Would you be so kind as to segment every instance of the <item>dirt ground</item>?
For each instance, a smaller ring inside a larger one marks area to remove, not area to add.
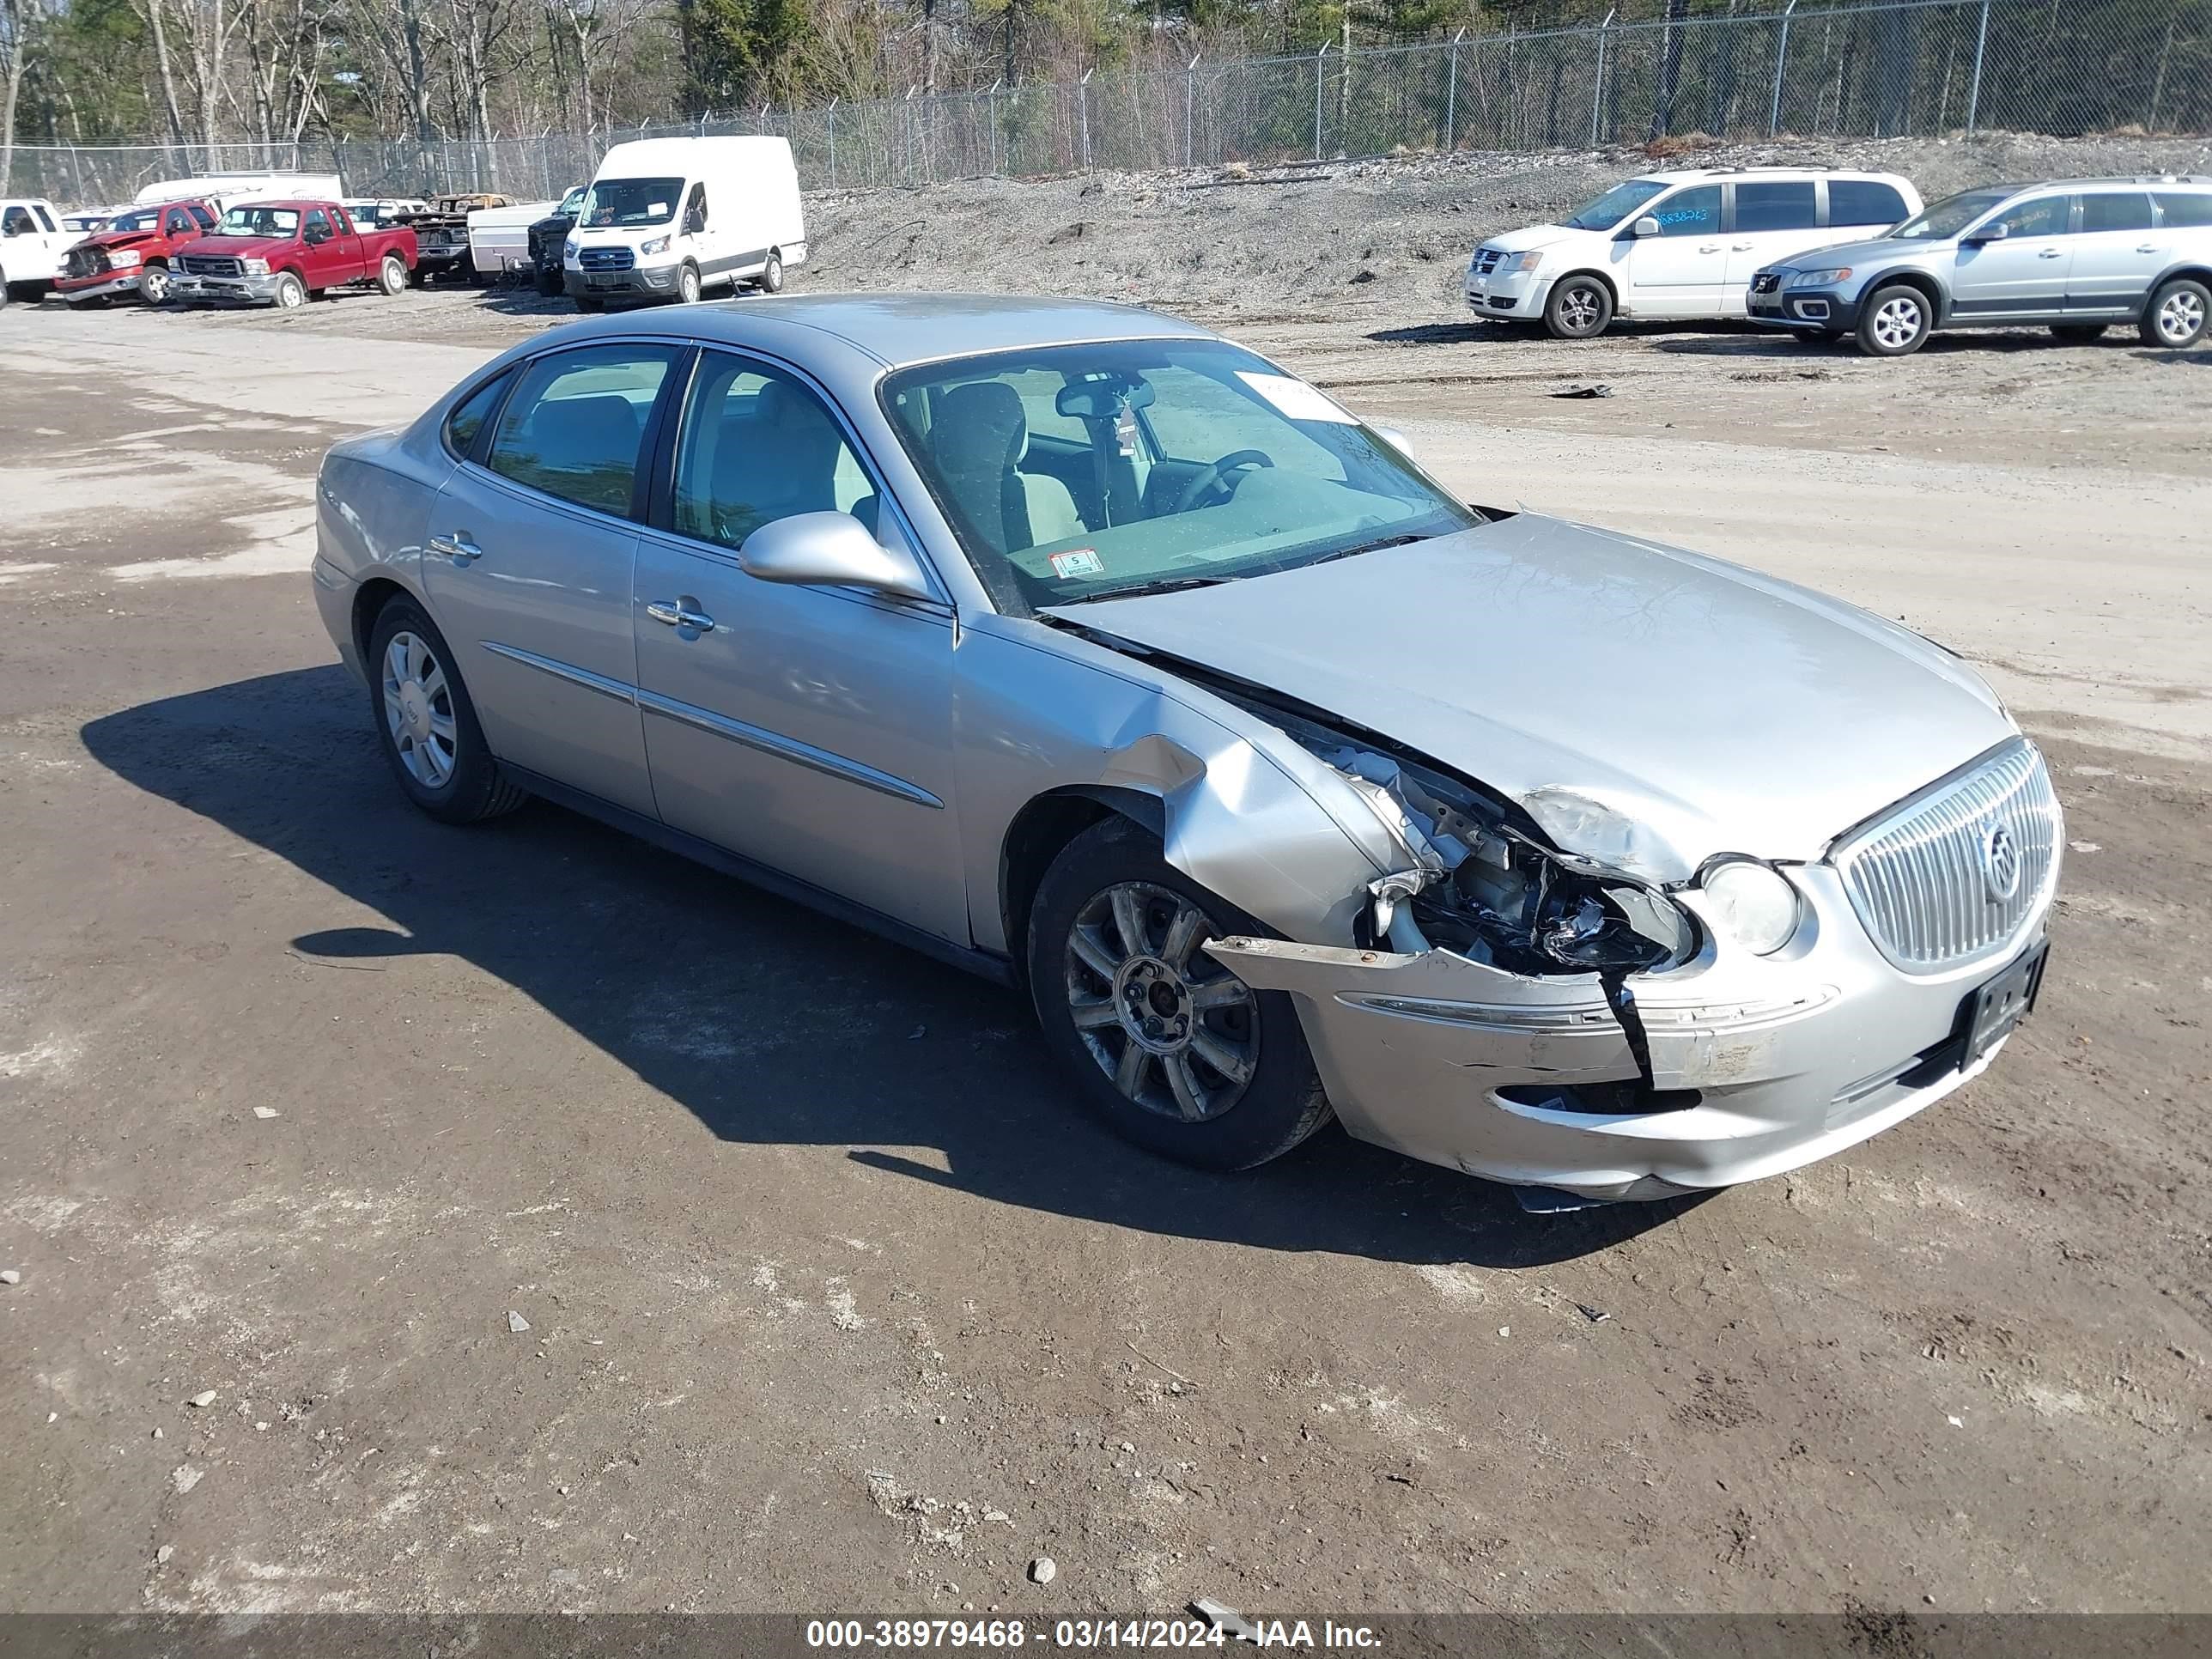
[[[1639,330],[1575,348],[1460,322],[1446,283],[1491,209],[1435,262],[1307,305],[1217,277],[1195,311],[1396,426],[1455,488],[1655,534],[1813,582],[1930,632],[1984,666],[2055,763],[2071,842],[2045,1005],[1983,1080],[1847,1157],[1700,1202],[1527,1218],[1505,1191],[1325,1135],[1281,1164],[1232,1181],[1181,1172],[1121,1146],[1071,1109],[1012,997],[544,806],[472,831],[421,819],[392,787],[307,597],[313,470],[333,437],[410,415],[490,349],[565,314],[533,300],[454,291],[327,301],[284,318],[12,308],[0,319],[0,1264],[21,1278],[0,1288],[0,1610],[690,1609],[1170,1611],[1202,1595],[1252,1611],[2208,1610],[2201,1540],[2212,1534],[2212,1045],[2206,1037],[2212,799],[2212,355],[1978,335],[1883,364],[1726,328]],[[866,213],[840,198],[817,211],[816,287],[866,281]],[[1166,185],[1113,184],[1095,218],[1150,216]],[[1351,224],[1383,187],[1368,173],[1319,207]],[[1059,217],[1073,182],[1034,187],[1030,224]],[[910,209],[945,229],[968,185]]]

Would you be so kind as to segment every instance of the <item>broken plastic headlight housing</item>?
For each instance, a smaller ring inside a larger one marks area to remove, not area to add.
[[[1698,884],[1707,897],[1707,917],[1717,930],[1755,955],[1767,956],[1781,950],[1795,937],[1802,919],[1803,903],[1796,888],[1782,872],[1764,862],[1744,857],[1727,857],[1707,864]]]

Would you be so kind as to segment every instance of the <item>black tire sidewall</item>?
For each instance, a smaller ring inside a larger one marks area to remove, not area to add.
[[[783,268],[780,255],[772,252],[763,270],[761,284],[763,292],[773,294],[781,292],[784,283]]]
[[[1906,284],[1891,284],[1867,295],[1863,302],[1860,318],[1855,332],[1859,348],[1868,355],[1887,357],[1908,356],[1923,345],[1933,331],[1933,314],[1926,295]],[[1911,342],[1901,347],[1891,348],[1879,343],[1874,333],[1874,319],[1882,306],[1895,297],[1909,297],[1920,309],[1922,326]]]
[[[678,303],[690,304],[697,302],[702,292],[702,283],[696,268],[688,264],[680,269],[677,296]]]
[[[1250,1168],[1289,1151],[1328,1121],[1328,1112],[1295,1006],[1283,992],[1255,991],[1259,1060],[1243,1097],[1220,1116],[1194,1124],[1154,1114],[1125,1097],[1100,1068],[1073,1024],[1064,993],[1066,940],[1076,917],[1097,892],[1121,882],[1141,881],[1174,891],[1203,910],[1220,936],[1270,933],[1260,922],[1194,883],[1166,863],[1152,833],[1118,816],[1087,830],[1063,849],[1037,890],[1024,945],[1031,995],[1046,1045],[1066,1071],[1088,1109],[1127,1139],[1165,1158],[1197,1167],[1225,1171]]]
[[[1595,338],[1603,333],[1614,319],[1614,300],[1604,283],[1587,276],[1573,276],[1559,280],[1547,297],[1542,319],[1548,329],[1558,337],[1571,339]],[[1567,294],[1577,289],[1586,289],[1596,295],[1601,307],[1597,324],[1588,330],[1574,330],[1565,325],[1560,317],[1560,303]]]
[[[490,753],[462,675],[441,633],[413,599],[394,598],[385,605],[371,627],[366,666],[372,718],[380,747],[396,780],[412,803],[429,816],[447,823],[467,823],[487,815],[500,791],[501,779],[498,764]],[[455,767],[444,786],[434,791],[410,774],[392,738],[386,716],[381,684],[386,648],[393,635],[404,629],[424,640],[444,670],[454,711],[457,738]]]
[[[306,287],[302,280],[292,273],[283,273],[280,277],[278,287],[277,309],[302,308],[313,296]],[[285,293],[296,290],[300,297],[296,301],[287,301],[283,296]]]

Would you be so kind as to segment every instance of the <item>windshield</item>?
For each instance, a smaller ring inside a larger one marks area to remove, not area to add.
[[[244,205],[230,208],[224,215],[218,228],[220,234],[246,237],[289,237],[298,232],[300,216],[296,210],[261,205]]]
[[[1945,199],[1887,234],[1889,240],[1942,239],[1957,235],[1980,217],[2010,198],[2015,191],[2002,189],[1966,191]]]
[[[140,232],[158,230],[162,209],[156,208],[121,215],[105,222],[104,229],[116,232]]]
[[[581,223],[592,228],[650,226],[668,222],[673,216],[685,182],[680,178],[597,179],[590,187],[582,205]]]
[[[1569,228],[1600,231],[1612,229],[1635,210],[1669,187],[1664,181],[1635,179],[1615,186],[1559,223]]]
[[[886,412],[978,574],[1001,607],[1017,612],[1144,591],[1257,576],[1385,544],[1449,533],[1483,520],[1432,486],[1406,458],[1317,391],[1224,341],[1120,341],[1034,349],[922,366],[888,377],[881,392]]]
[[[586,191],[585,187],[579,186],[574,188],[562,198],[557,209],[556,216],[576,217],[579,213]]]
[[[347,214],[356,226],[374,226],[383,222],[385,210],[380,203],[356,203],[344,204]]]

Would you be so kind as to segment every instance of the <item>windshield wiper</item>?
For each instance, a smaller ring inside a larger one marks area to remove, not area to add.
[[[1413,544],[1432,538],[1424,534],[1407,532],[1391,535],[1333,552],[1306,562],[1300,568],[1336,561],[1377,550]]]
[[[1064,605],[1079,604],[1133,597],[1140,597],[1223,584],[1236,578],[1224,575],[1194,575],[1160,580],[1094,593],[1079,595],[1056,602]]]

